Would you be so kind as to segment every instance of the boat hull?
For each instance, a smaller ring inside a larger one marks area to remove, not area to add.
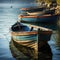
[[[33,26],[33,30],[25,31],[16,31],[18,32],[14,31],[11,31],[11,35],[12,39],[18,42],[21,42],[21,44],[28,43],[30,44],[31,42],[35,42],[33,43],[38,42],[45,41],[49,41],[52,33],[52,30],[45,28],[33,25],[26,24],[29,28],[30,26],[30,30]]]
[[[29,22],[33,22],[31,23],[36,22],[46,22],[50,23],[57,22],[59,15],[58,14],[56,15],[48,15],[36,16],[19,16],[20,19],[21,17],[21,21]]]
[[[40,51],[38,49],[40,49],[42,47],[46,45],[47,41],[49,41],[50,40],[51,34],[52,32],[51,31],[44,31],[36,34],[31,34],[31,35],[29,34],[28,35],[26,34],[26,35],[24,34],[25,35],[13,34],[13,32],[12,32],[12,36],[11,39],[13,41],[13,43],[17,49],[18,48],[19,51],[23,52],[23,54],[25,54],[26,56],[28,56],[34,59],[37,59],[38,58],[38,52]],[[27,53],[27,52],[29,52]],[[28,54],[28,53],[30,53]]]
[[[37,34],[25,34],[27,35],[24,34],[22,35],[13,35],[11,38],[11,39],[16,47],[17,48],[22,52],[24,53],[22,54],[25,54],[27,56],[32,57],[36,59],[37,59],[38,55],[38,46],[37,48],[38,44],[37,39]],[[29,50],[29,54],[27,53]]]
[[[40,49],[42,47],[47,43],[47,41],[49,41],[51,36],[52,32],[50,29],[43,28],[38,26],[34,26],[34,25],[28,25],[31,29],[32,27],[35,29],[27,31],[24,30],[24,31],[18,31],[16,32],[16,31],[11,31],[11,39],[13,41],[13,44],[16,46],[16,48],[18,48],[19,51],[23,52],[26,56],[29,56],[32,57],[32,58],[37,59],[38,58],[38,51],[39,51],[38,48]],[[27,52],[29,52],[27,53]],[[29,53],[29,54],[28,54]]]
[[[48,40],[49,42],[52,32],[50,31],[43,31],[39,32],[40,33],[29,35],[31,34],[25,35],[20,35],[19,37],[19,34],[17,35],[14,34],[14,36],[12,31],[12,37],[11,37],[13,41],[17,43],[19,45],[25,46],[31,48],[32,48],[36,51],[39,51],[37,50],[39,45],[39,47],[40,47],[44,45]]]
[[[30,59],[34,60],[39,58],[39,60],[47,60],[46,56],[47,58],[49,56],[48,60],[49,59],[52,59],[52,52],[50,47],[48,43],[42,42],[41,41],[42,46],[40,47],[38,47],[38,51],[36,51],[37,47],[36,45],[38,44],[35,44],[36,48],[35,50],[32,48],[31,48],[21,45],[15,41],[13,40],[11,40],[10,45],[10,50],[13,56],[13,57],[17,59],[17,56],[19,60],[20,58],[25,60],[25,59],[28,60],[26,59],[30,60]],[[44,44],[43,45],[43,43],[44,43]],[[44,53],[44,51],[45,51],[45,52]],[[38,55],[37,56],[37,54],[38,54]],[[23,55],[23,58],[22,57]]]

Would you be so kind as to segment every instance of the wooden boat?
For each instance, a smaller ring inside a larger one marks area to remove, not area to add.
[[[13,25],[13,26],[15,30],[14,30],[11,28],[11,33],[12,35],[18,35],[20,37],[21,36],[21,37],[25,37],[26,36],[29,37],[29,36],[36,39],[36,35],[38,35],[39,32],[40,31],[40,34],[42,32],[44,34],[44,33],[48,33],[51,34],[52,30],[46,28],[40,27],[34,25],[31,25],[31,24],[23,24],[23,23],[18,22],[15,24],[15,26]],[[31,39],[28,39],[29,40],[31,41]],[[27,41],[27,38],[26,38],[26,41]],[[18,23],[20,23],[19,25]],[[17,31],[16,29],[18,29]],[[18,39],[20,39],[19,37]],[[17,28],[17,27],[19,27]],[[33,35],[31,36],[31,35]],[[46,39],[46,40],[48,40]],[[19,29],[18,28],[19,28]],[[40,29],[40,30],[39,30]],[[50,33],[49,32],[50,32]],[[33,37],[32,36],[33,36]],[[21,38],[22,39],[22,38]],[[24,40],[23,41],[24,41]]]
[[[47,10],[47,8],[45,7],[31,7],[29,8],[23,8],[19,9],[21,10],[22,15],[40,15],[45,14],[45,10]]]
[[[53,8],[51,9],[46,9],[42,11],[34,12],[26,12],[26,15],[34,15],[38,16],[50,14],[52,15],[55,14],[55,9]],[[24,15],[24,14],[23,13],[23,15]]]
[[[42,11],[46,9],[43,7],[34,7],[30,8],[21,8],[21,15],[26,15],[24,16],[29,15],[40,15],[44,13],[44,12]]]
[[[29,15],[34,15],[47,14],[54,14],[55,13],[55,9],[56,7],[51,6],[53,7],[41,6],[39,7],[34,7],[26,8],[22,8],[20,9],[22,13],[27,13]]]
[[[20,10],[23,12],[32,12],[30,13],[35,12],[43,11],[43,10],[47,8],[45,7],[32,7],[28,8],[21,8]]]
[[[45,13],[51,14],[49,13],[54,14],[54,11],[57,6],[57,2],[55,1],[50,1],[49,5],[48,3],[47,5],[46,1],[41,1],[37,0],[36,2],[38,3],[38,6],[26,8],[21,8],[20,10],[23,12],[28,12],[28,15],[37,15],[35,14],[40,15],[42,12],[42,14]],[[50,9],[53,8],[55,9],[51,10],[50,10],[43,12],[45,10]],[[36,12],[40,12],[40,14],[38,13]]]
[[[24,24],[25,25],[20,25],[21,28],[19,32],[19,30],[17,31],[16,29],[16,31],[12,29],[11,30],[11,37],[14,42],[19,45],[20,45],[34,49],[36,54],[37,54],[38,49],[38,45],[41,47],[43,45],[48,41],[49,41],[52,33],[52,30],[40,27],[37,26]],[[15,26],[14,28],[16,28]]]
[[[50,47],[48,43],[45,43],[43,46],[39,47],[38,48],[38,54],[39,52],[41,53],[39,54],[38,55],[38,58],[37,57],[37,55],[33,52],[35,52],[34,49],[24,46],[21,45],[17,43],[13,40],[10,41],[10,47],[9,45],[10,49],[11,52],[13,57],[15,58],[19,60],[21,59],[24,60],[22,59],[26,60],[24,59],[28,60],[26,59],[31,60],[32,59],[33,60],[38,59],[39,58],[39,60],[47,60],[47,56],[49,56],[48,60],[49,59],[52,59],[52,52]],[[41,44],[42,46],[42,41]],[[44,53],[44,51],[45,51],[45,52]],[[23,56],[23,57],[22,58],[22,56]],[[17,57],[18,57],[19,58],[17,58]]]
[[[46,22],[50,23],[54,23],[57,22],[58,18],[60,14],[52,14],[54,15],[49,14],[46,14],[38,16],[34,15],[29,15],[27,16],[23,15],[19,15],[18,17],[21,21],[26,22],[33,22],[31,23],[38,22],[45,22],[46,24]]]

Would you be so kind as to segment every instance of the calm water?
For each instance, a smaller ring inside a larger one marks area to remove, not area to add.
[[[0,4],[0,60],[15,60],[15,58],[14,59],[9,48],[9,43],[11,39],[11,37],[10,37],[10,32],[9,29],[11,27],[11,25],[13,25],[18,20],[18,14],[20,14],[20,10],[19,10],[21,7],[27,7],[32,5],[25,5],[24,3],[23,5],[20,4],[19,6],[18,4]],[[53,53],[53,59],[52,60],[60,60],[60,44],[58,44],[59,41],[57,37],[58,34],[57,33],[52,34],[52,36],[51,36],[51,40],[48,42],[52,50],[52,53]],[[47,27],[47,28],[50,28],[54,30],[56,30],[57,29],[57,26],[55,24],[53,25],[53,24],[50,24],[50,25],[48,24],[47,26],[46,24],[41,24],[41,26]],[[10,8],[11,7],[11,5],[13,6],[13,8]],[[58,40],[58,41],[57,40]],[[57,43],[56,42],[57,42]],[[56,45],[57,44],[57,45]]]

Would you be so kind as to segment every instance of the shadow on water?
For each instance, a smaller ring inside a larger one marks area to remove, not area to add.
[[[56,37],[57,35],[56,41],[56,45],[59,49],[60,51],[60,18],[59,16],[59,21],[57,23],[57,34]]]
[[[11,39],[10,45],[10,49],[13,57],[17,59],[15,60],[39,60],[37,59],[42,60],[52,60],[52,54],[51,49],[48,43],[47,43],[41,47],[38,47],[38,51],[36,55],[34,49],[30,48],[25,46],[19,45],[15,42],[12,40]],[[37,56],[37,54],[38,54],[38,55]]]

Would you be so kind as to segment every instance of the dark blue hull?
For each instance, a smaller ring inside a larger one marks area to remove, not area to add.
[[[27,18],[27,16],[23,17],[25,16],[21,17],[21,21],[30,22],[47,22],[52,23],[53,22],[57,22],[59,15],[49,15],[51,16],[47,15],[46,16],[42,16],[32,17],[28,16]]]

